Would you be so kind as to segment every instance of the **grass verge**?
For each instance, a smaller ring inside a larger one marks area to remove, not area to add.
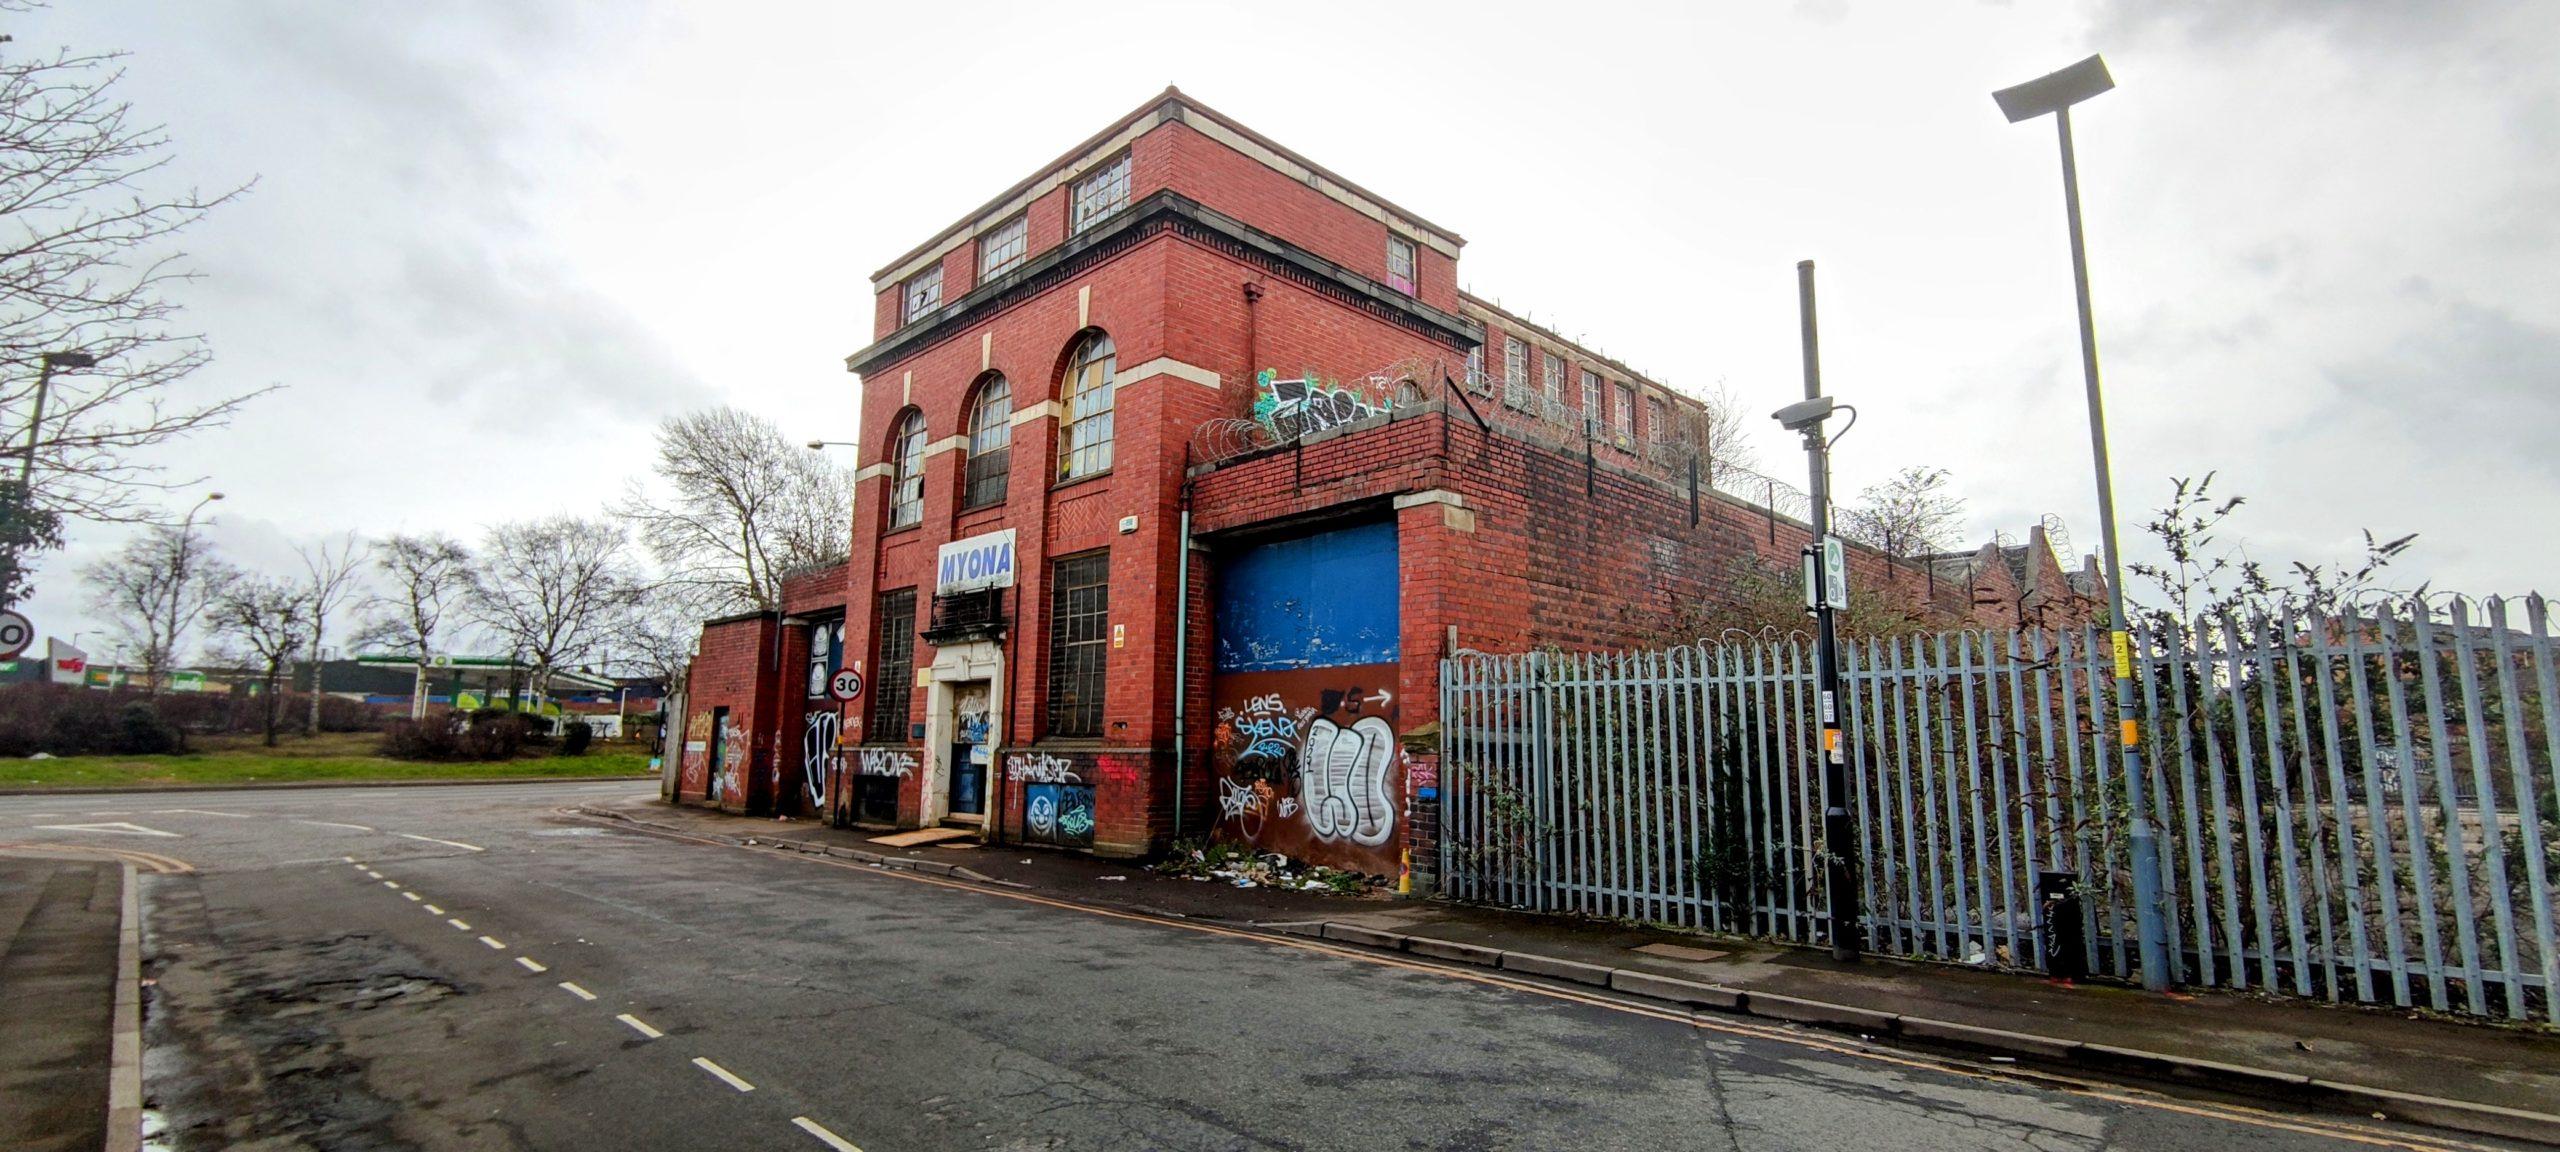
[[[89,756],[0,760],[0,788],[99,787],[254,784],[324,781],[348,782],[459,779],[510,779],[647,774],[649,755],[644,751],[601,747],[581,756],[537,756],[502,762],[427,762],[396,760],[368,754],[373,739],[323,736],[309,741],[291,741],[276,749],[266,749],[253,739],[207,738],[198,749],[185,754],[156,756]]]

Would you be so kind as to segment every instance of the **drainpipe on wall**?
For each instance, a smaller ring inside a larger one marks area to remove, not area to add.
[[[1179,514],[1176,655],[1173,716],[1175,763],[1173,836],[1177,842],[1182,838],[1185,807],[1185,780],[1188,758],[1187,735],[1187,692],[1189,608],[1190,524],[1188,465],[1186,448],[1186,477],[1183,487],[1183,505]]]

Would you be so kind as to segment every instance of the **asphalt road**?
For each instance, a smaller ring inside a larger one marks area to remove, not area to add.
[[[561,806],[649,787],[614,783],[0,798],[0,842],[89,845],[155,854],[175,870],[146,874],[147,1086],[159,1147],[277,1149],[1174,1149],[2317,1149],[2481,1146],[2120,1091],[2070,1091],[1825,1037],[1618,1006],[1583,991],[1524,989],[1494,978],[989,893],[913,876],[596,827],[556,815]]]

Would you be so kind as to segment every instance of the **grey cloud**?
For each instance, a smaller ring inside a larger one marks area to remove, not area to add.
[[[2451,461],[2498,455],[2560,481],[2560,393],[2552,385],[2560,379],[2560,330],[2526,321],[2500,309],[2452,299],[2431,310],[2422,324],[2396,341],[2386,354],[2365,362],[2330,366],[2325,373],[2345,397],[2390,415],[2399,432],[2430,452],[2430,458]]]

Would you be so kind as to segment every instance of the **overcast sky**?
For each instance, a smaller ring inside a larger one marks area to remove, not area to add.
[[[1819,262],[1826,384],[1863,413],[1836,466],[1847,492],[1918,462],[1954,472],[1977,540],[2060,513],[2084,551],[2097,545],[2054,134],[2047,121],[2007,125],[1987,94],[2101,51],[2120,85],[2075,116],[2120,502],[2130,526],[2182,476],[2220,469],[2223,488],[2254,498],[2238,523],[2263,560],[2348,556],[2361,529],[2423,533],[2404,577],[2484,594],[2537,587],[2560,559],[2560,189],[2560,4],[1924,4],[1812,0],[1786,5],[1255,4],[245,3],[84,0],[9,20],[17,48],[129,49],[125,96],[178,140],[177,174],[201,187],[257,186],[190,235],[189,315],[218,358],[188,385],[207,395],[284,384],[238,422],[168,452],[226,493],[213,534],[241,562],[283,570],[293,543],[340,531],[452,530],[553,511],[593,513],[645,464],[652,423],[689,407],[728,402],[770,415],[795,437],[850,438],[855,407],[841,358],[870,341],[868,273],[1169,84],[1466,237],[1462,282],[1681,387],[1727,382],[1756,415],[1798,394],[1794,262]],[[31,612],[56,636],[88,628],[73,571],[120,536],[84,525],[42,567]],[[1760,441],[1764,468],[1793,476],[1801,460],[1771,425]]]

